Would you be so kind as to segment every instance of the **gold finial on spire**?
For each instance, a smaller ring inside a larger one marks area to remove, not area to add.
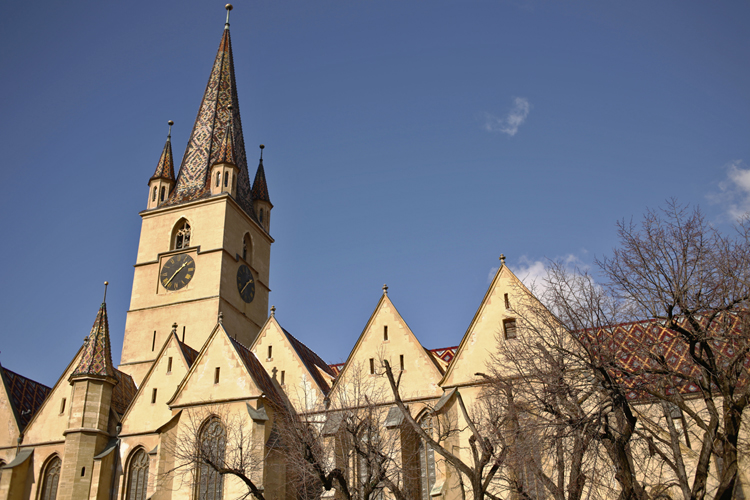
[[[506,258],[504,254],[501,254],[499,258],[499,261],[500,259],[502,265],[505,265],[505,260]]]
[[[384,284],[382,288],[383,290],[383,294],[386,295],[388,294],[388,285],[386,284]]]
[[[170,140],[171,138],[171,129],[174,123],[172,120],[169,120],[168,123],[169,127],[168,131],[168,135],[167,139]]]
[[[103,303],[107,302],[106,301],[107,288],[108,286],[108,281],[105,281],[104,284],[104,292]]]
[[[260,153],[260,159],[262,162],[262,157],[263,151],[265,147],[263,144],[262,145],[261,143],[259,147],[261,152]]]
[[[225,8],[227,11],[227,15],[225,25],[225,29],[228,29],[230,24],[229,21],[230,12],[233,8],[232,4],[227,4],[226,3]]]

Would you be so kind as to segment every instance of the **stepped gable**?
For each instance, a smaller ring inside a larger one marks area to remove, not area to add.
[[[112,360],[106,307],[106,303],[102,302],[89,336],[85,339],[83,351],[80,361],[78,365],[72,374],[70,378],[81,376],[90,376],[111,378],[116,380],[115,370]]]
[[[674,371],[682,376],[672,378],[670,392],[678,391],[685,395],[700,393],[700,387],[689,379],[698,380],[701,376],[701,371],[691,358],[688,345],[684,342],[678,333],[665,327],[660,321],[646,320],[639,322],[620,324],[594,332],[590,330],[578,332],[579,337],[588,345],[591,350],[610,362],[610,370],[614,378],[626,388],[626,397],[631,400],[649,399],[647,389],[663,382],[662,376],[649,372],[659,367],[657,359],[664,363],[669,371]],[[743,331],[743,320],[737,314],[726,314],[726,320],[730,322],[730,327],[722,330],[730,334],[723,333],[709,340],[717,356],[718,365],[725,365],[737,355],[746,339],[746,335]],[[750,369],[750,355],[743,362],[744,370],[738,381],[738,387],[744,387],[749,383],[748,376]]]
[[[283,328],[281,328],[300,359],[305,365],[308,371],[315,380],[318,385],[323,391],[326,396],[330,390],[330,387],[327,380],[320,373],[318,368],[328,374],[335,378],[338,373],[322,360],[318,355]]]
[[[159,179],[175,180],[174,165],[171,144],[171,132],[168,136],[154,173],[150,180]]]
[[[42,405],[52,389],[40,383],[0,366],[0,375],[5,386],[18,423],[19,430],[23,431],[28,423]]]
[[[266,396],[269,400],[278,405],[285,406],[285,400],[277,390],[274,384],[263,367],[252,352],[246,347],[230,336],[227,336],[236,349],[239,355],[258,387]]]
[[[237,202],[250,218],[255,218],[243,136],[234,70],[230,34],[228,25],[224,30],[219,47],[195,122],[182,161],[174,188],[165,206],[174,205],[209,197],[210,193],[209,175],[211,166],[217,163],[227,130],[232,134],[231,141],[234,147],[235,163],[239,170],[237,182]]]
[[[137,391],[137,388],[131,376],[115,368],[115,377],[118,383],[114,387],[112,394],[111,406],[119,415],[123,415],[133,400]]]

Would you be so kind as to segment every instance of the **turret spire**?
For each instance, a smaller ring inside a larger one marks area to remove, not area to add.
[[[225,31],[227,28],[228,30],[230,25],[229,20],[230,16],[230,12],[233,8],[232,4],[227,4],[226,3],[225,8],[227,11],[225,26]]]
[[[174,205],[211,196],[211,167],[216,164],[220,154],[228,126],[231,122],[231,138],[234,150],[235,164],[238,168],[236,187],[236,200],[246,213],[254,215],[253,204],[240,116],[234,70],[230,34],[227,21],[198,114],[180,168],[175,186],[166,205]],[[231,4],[227,4],[227,14],[231,9]]]
[[[173,157],[171,145],[171,129],[174,122],[170,120],[168,121],[169,129],[168,134],[162,153],[160,157],[154,174],[150,180],[159,179],[165,179],[173,181],[175,180]]]
[[[263,160],[262,156],[264,147],[262,143],[260,146],[260,157],[259,164],[254,181],[252,191],[252,196],[253,200],[265,201],[270,203],[270,199],[263,165]]]
[[[114,366],[112,362],[110,341],[106,306],[106,302],[102,302],[89,336],[84,341],[83,352],[79,363],[72,375],[70,379],[86,376],[104,377],[116,380]],[[105,282],[105,299],[106,297],[106,288],[107,282]]]

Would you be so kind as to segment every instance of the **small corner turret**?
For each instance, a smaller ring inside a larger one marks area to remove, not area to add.
[[[270,234],[270,214],[273,206],[270,200],[263,164],[263,150],[265,146],[261,143],[260,148],[261,149],[259,164],[253,184],[252,191],[253,206],[255,210],[257,219],[266,232]]]
[[[234,132],[231,119],[229,120],[226,129],[218,157],[211,169],[209,178],[211,195],[215,195],[227,193],[236,198],[237,179],[239,172],[236,159],[236,153],[234,145]],[[230,114],[232,110],[231,104],[228,108]]]
[[[170,120],[168,123],[169,127],[169,131],[168,136],[154,174],[149,181],[149,195],[147,209],[153,209],[158,207],[168,200],[172,189],[175,183],[174,165],[171,144],[171,128],[174,122]]]

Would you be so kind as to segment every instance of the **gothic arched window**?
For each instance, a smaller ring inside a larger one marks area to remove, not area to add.
[[[418,452],[419,462],[419,471],[421,495],[422,500],[431,500],[430,492],[435,482],[435,464],[434,451],[430,445],[423,440],[420,440]],[[421,420],[420,425],[425,432],[432,437],[433,434],[433,422],[431,416],[426,416]]]
[[[219,172],[217,172],[216,175],[216,179],[215,186],[218,187],[220,186],[221,173]]]
[[[55,500],[57,493],[60,476],[61,466],[61,461],[59,457],[55,456],[49,461],[44,470],[40,500]]]
[[[161,187],[160,200],[162,203],[165,199],[165,187]]]
[[[191,236],[191,228],[187,220],[181,219],[175,227],[173,238],[173,249],[179,249],[186,248],[190,246]]]
[[[229,176],[228,172],[225,172],[224,175],[224,187],[228,187]]]
[[[261,207],[259,214],[259,216],[261,224],[263,223],[263,219],[264,215],[263,209]]]
[[[252,242],[249,234],[247,232],[244,236],[243,241],[242,257],[244,261],[250,262],[252,253]]]
[[[154,187],[153,189],[152,198],[152,202],[156,200],[157,192],[157,187]]]
[[[132,456],[128,470],[127,500],[146,500],[148,482],[149,458],[146,452],[141,448]]]
[[[196,486],[197,499],[206,500],[222,500],[223,485],[222,476],[208,463],[223,464],[226,442],[226,434],[223,426],[218,418],[212,416],[204,425],[199,435],[198,466]]]

